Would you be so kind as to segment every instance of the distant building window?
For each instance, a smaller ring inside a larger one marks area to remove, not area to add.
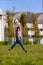
[[[40,29],[40,31],[43,31],[43,29]]]
[[[41,37],[42,38],[43,38],[42,34]]]
[[[0,15],[0,19],[2,19],[2,15]]]
[[[36,36],[32,35],[32,39],[33,38]]]

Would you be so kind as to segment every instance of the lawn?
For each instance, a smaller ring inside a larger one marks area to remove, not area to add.
[[[26,53],[25,53],[18,44],[13,50],[9,51],[8,48],[12,45],[0,45],[0,65],[43,65],[43,45],[38,44],[36,45],[25,45],[26,48],[28,52]]]

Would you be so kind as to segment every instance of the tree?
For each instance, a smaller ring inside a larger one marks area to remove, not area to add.
[[[28,28],[26,26],[27,20],[27,16],[25,12],[24,11],[21,15],[20,20],[20,22],[22,26],[23,31],[23,35],[24,39],[28,37]]]
[[[20,22],[23,28],[23,37],[25,37],[26,36],[27,38],[27,27],[26,26],[27,20],[27,16],[25,12],[24,11],[21,15]]]
[[[35,39],[38,38],[40,38],[39,29],[38,28],[37,17],[35,14],[32,14],[33,24],[35,35]]]
[[[21,15],[20,20],[22,27],[24,27],[27,22],[27,16],[25,12],[24,11]]]
[[[13,22],[13,13],[12,13],[8,11],[7,10],[7,14],[6,12],[7,16],[8,26],[8,35],[6,36],[11,37],[15,36],[14,35],[13,23],[12,20]]]

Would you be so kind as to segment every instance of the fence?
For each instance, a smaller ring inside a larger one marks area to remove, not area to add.
[[[34,43],[37,44],[37,43],[40,44],[40,40],[41,40],[41,38],[33,38],[31,39],[31,38],[27,38],[25,37],[22,40],[24,44],[30,44],[30,43]],[[13,37],[13,38],[5,37],[5,41],[7,41],[9,44],[13,44],[16,39],[16,38]],[[33,39],[33,40],[32,40]]]

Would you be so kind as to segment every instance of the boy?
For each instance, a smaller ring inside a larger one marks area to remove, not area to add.
[[[27,51],[23,45],[22,38],[22,31],[19,26],[18,28],[17,26],[16,33],[16,40],[9,50],[13,49],[16,45],[17,44],[19,44],[23,50],[27,53]]]

